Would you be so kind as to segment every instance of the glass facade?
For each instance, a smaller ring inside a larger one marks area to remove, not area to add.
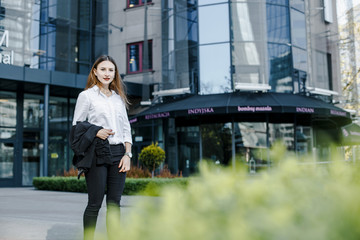
[[[39,0],[35,1],[17,0],[0,0],[0,68],[9,69],[9,74],[0,74],[0,186],[31,186],[33,177],[63,175],[72,165],[72,152],[69,145],[69,135],[76,98],[80,91],[95,58],[102,54],[107,54],[109,29],[108,24],[108,1],[86,0],[73,1],[69,0]]]
[[[303,94],[308,91],[307,87],[331,88],[330,64],[332,56],[324,49],[327,44],[314,30],[319,31],[327,25],[323,21],[307,15],[313,2],[302,0],[227,1],[223,0],[205,0],[193,1],[171,0],[162,2],[162,33],[163,37],[162,74],[162,89],[170,89],[190,87],[192,94],[208,95],[236,92],[236,85],[268,84],[271,88],[270,92],[282,93]],[[301,123],[297,123],[297,115],[286,116],[286,120],[270,114],[247,116],[242,123],[237,116],[220,115],[211,119],[201,116],[183,120],[189,121],[184,127],[181,119],[164,119],[163,122],[167,155],[172,158],[168,160],[169,168],[175,173],[181,171],[185,176],[196,171],[199,162],[204,159],[226,165],[241,163],[247,165],[251,170],[271,166],[271,161],[268,149],[280,140],[289,151],[295,151],[298,155],[307,154],[319,146],[316,141],[319,129],[310,121],[304,121],[305,117],[301,117]],[[256,94],[249,93],[256,102]],[[174,133],[172,125],[176,125],[176,134]]]
[[[162,8],[164,12],[162,26],[163,41],[162,74],[162,89],[168,89],[189,87],[196,94],[215,94],[235,91],[234,87],[237,83],[256,84],[269,84],[273,92],[292,93],[298,93],[305,90],[305,85],[311,85],[323,88],[329,89],[329,57],[321,51],[314,51],[314,49],[308,49],[308,38],[316,38],[307,28],[307,16],[305,16],[305,0],[296,0],[292,1],[284,0],[250,1],[237,1],[231,2],[218,0],[197,2],[189,1],[171,0],[173,1],[163,1]],[[309,75],[309,50],[314,58],[313,62],[320,63],[320,68],[315,69],[316,80],[315,84],[308,81]]]
[[[108,22],[107,21],[107,1],[83,0],[75,1],[65,0],[61,1],[53,0],[29,1],[23,0],[2,0],[1,5],[5,10],[5,17],[0,20],[0,39],[5,35],[7,40],[2,43],[3,51],[1,57],[2,63],[33,68],[87,74],[92,64],[92,59],[103,53],[107,53]],[[94,29],[92,26],[92,17],[94,20]]]

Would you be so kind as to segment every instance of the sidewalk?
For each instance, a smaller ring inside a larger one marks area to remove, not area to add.
[[[49,191],[40,191],[33,188],[0,188],[0,240],[80,240],[83,238],[82,233],[82,215],[87,203],[87,194],[81,193],[76,193]],[[152,197],[138,196],[123,196],[121,202],[121,216],[125,218],[137,200]],[[106,233],[105,222],[106,207],[104,198],[104,202],[99,214],[97,229],[96,232]]]

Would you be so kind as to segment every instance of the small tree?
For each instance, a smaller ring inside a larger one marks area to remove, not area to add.
[[[158,143],[154,144],[153,142],[152,144],[142,149],[139,155],[139,160],[150,170],[151,168],[152,173],[152,177],[154,177],[154,172],[156,168],[160,166],[160,165],[165,159],[165,152],[162,148],[158,146]]]

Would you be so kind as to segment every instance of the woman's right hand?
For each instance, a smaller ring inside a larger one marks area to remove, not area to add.
[[[111,131],[113,130],[109,129],[101,129],[97,132],[96,137],[97,137],[103,140],[106,140],[110,135],[114,135],[115,133]]]

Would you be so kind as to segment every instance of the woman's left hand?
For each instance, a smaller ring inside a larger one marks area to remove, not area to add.
[[[130,157],[126,155],[124,155],[121,160],[118,167],[120,169],[119,172],[126,172],[130,170]]]

